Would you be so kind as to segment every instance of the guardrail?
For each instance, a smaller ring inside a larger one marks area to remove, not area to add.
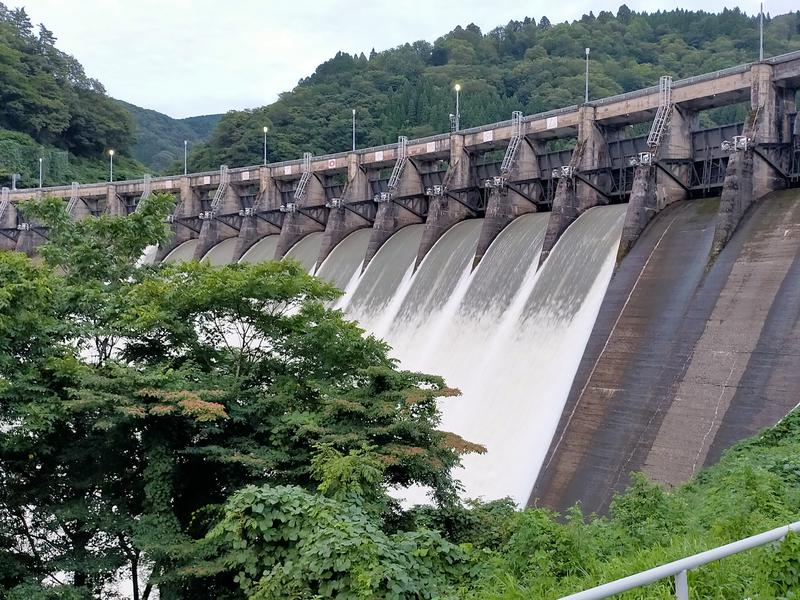
[[[791,532],[800,533],[800,520],[791,524],[783,526],[688,557],[681,559],[608,583],[580,592],[563,597],[559,600],[601,600],[620,593],[639,588],[669,577],[675,577],[676,600],[689,600],[689,592],[687,572],[703,565],[773,542],[781,540]]]

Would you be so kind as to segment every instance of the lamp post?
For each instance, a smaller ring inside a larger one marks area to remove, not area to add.
[[[461,85],[457,83],[454,88],[456,95],[456,100],[455,123],[455,131],[460,131],[460,109],[459,96],[461,89]]]
[[[589,103],[589,60],[590,48],[586,46],[585,51],[586,58],[585,79],[585,103]]]
[[[109,181],[113,183],[113,164],[114,150],[110,148],[109,152],[110,162],[110,177]]]
[[[263,130],[263,164],[267,166],[267,139],[268,127],[264,125]]]
[[[356,109],[352,109],[352,151],[355,152],[356,148]]]
[[[763,26],[763,1],[760,5],[760,30],[759,61],[763,63],[764,57],[764,49]]]
[[[187,175],[188,171],[187,157],[188,141],[184,139],[184,175]]]
[[[39,188],[43,188],[43,158],[39,156]]]

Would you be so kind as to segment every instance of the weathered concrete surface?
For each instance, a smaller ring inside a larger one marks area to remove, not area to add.
[[[210,249],[226,239],[238,236],[239,230],[215,218],[204,220],[202,223],[198,244],[195,250],[194,260],[201,260]],[[237,193],[235,189],[232,185],[228,185],[223,198],[217,210],[217,214],[232,214],[236,215],[241,208],[241,204]]]
[[[267,236],[279,234],[281,228],[276,223],[282,223],[282,213],[274,212],[272,216],[275,224],[257,216],[247,216],[243,217],[238,235],[236,248],[234,252],[234,260],[238,261],[255,243]],[[258,171],[259,183],[259,193],[254,206],[257,210],[270,211],[278,211],[281,203],[280,193],[273,177],[271,168],[267,166],[261,166]]]
[[[305,197],[297,202],[298,212],[286,214],[282,225],[275,256],[276,261],[281,259],[292,246],[308,234],[317,231],[324,231],[328,211],[324,207],[326,200],[325,190],[320,180],[312,174],[308,182]],[[310,211],[307,215],[299,211]],[[312,211],[317,218],[312,218]]]
[[[740,226],[721,253],[709,264],[715,221],[713,200],[694,201],[671,206],[656,218],[621,264],[611,283],[577,375],[562,419],[531,499],[560,510],[579,500],[587,512],[605,510],[614,492],[625,487],[630,471],[643,470],[651,477],[668,485],[681,483],[739,439],[777,421],[798,402],[800,374],[800,192],[788,191],[770,195],[748,212]]]
[[[551,250],[568,226],[577,219],[581,212],[576,192],[575,180],[571,178],[561,178],[558,183],[551,212],[549,218],[543,246],[539,260],[539,268],[544,263]]]
[[[180,211],[177,217],[196,216],[202,211],[202,205],[198,192],[191,186],[191,178],[188,176],[182,176],[179,182],[179,201]],[[172,237],[163,245],[159,247],[156,257],[155,262],[161,262],[171,251],[184,242],[198,237],[198,233],[179,223],[173,223],[171,227]]]
[[[580,108],[580,122],[578,132],[578,140],[569,165],[579,174],[567,181],[564,177],[558,185],[539,262],[541,266],[566,228],[581,214],[590,208],[602,204],[607,204],[608,200],[599,190],[608,190],[610,181],[609,175],[606,169],[610,167],[610,158],[608,143],[611,132],[605,130],[598,125],[595,118],[595,106],[585,105]]]
[[[705,464],[716,461],[723,450],[739,440],[775,423],[800,401],[800,193],[793,190],[771,195],[756,206],[743,224],[738,255],[700,338],[696,343],[689,362],[645,464],[645,470],[654,480],[672,484],[686,480]]]
[[[656,166],[639,165],[635,171],[633,182],[618,252],[618,260],[622,259],[629,251],[643,230],[659,209],[656,191]]]
[[[372,223],[361,215],[342,207],[330,210],[320,250],[320,254],[316,264],[321,265],[336,245],[351,233],[359,229],[371,227]],[[360,155],[351,152],[348,156],[348,181],[342,193],[342,199],[344,203],[363,202],[370,199],[370,185],[366,172],[360,166]]]
[[[719,209],[719,217],[715,233],[712,254],[717,255],[723,249],[732,236],[746,211],[756,199],[753,184],[753,150],[751,146],[746,150],[732,152],[727,165]],[[752,130],[755,113],[751,113],[745,125],[744,130],[744,136],[752,136]]]
[[[496,188],[491,190],[488,200],[484,220],[475,255],[473,266],[477,266],[488,248],[501,231],[515,219],[521,215],[537,211],[537,202],[541,201],[542,189],[538,184],[530,197],[526,197],[513,184],[503,189]],[[541,145],[524,138],[517,152],[516,161],[508,176],[509,181],[535,180],[540,178],[540,171],[536,155],[542,151]]]
[[[474,216],[473,212],[463,204],[445,196],[430,199],[425,227],[414,267],[418,267],[428,252],[442,235],[455,224]],[[450,164],[443,182],[444,186],[450,190],[465,189],[477,185],[473,171],[471,155],[465,149],[465,140],[463,135],[455,134],[451,136],[450,147],[451,151]]]
[[[680,371],[681,363],[673,354],[692,296],[704,273],[713,237],[717,200],[712,199],[672,205],[656,218],[622,262],[612,278],[582,359],[560,421],[530,500],[562,511],[579,500],[587,512],[604,510],[614,491],[626,484],[628,473],[642,464],[653,435],[650,430],[656,422],[672,381]]]

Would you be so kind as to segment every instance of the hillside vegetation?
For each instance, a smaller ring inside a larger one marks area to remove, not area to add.
[[[734,9],[715,14],[700,11],[678,10],[648,14],[633,12],[624,5],[615,13],[590,14],[570,23],[553,24],[546,18],[514,21],[485,33],[474,25],[460,26],[431,43],[419,41],[381,52],[353,55],[340,52],[317,68],[315,72],[269,106],[225,114],[207,144],[190,153],[190,169],[202,169],[259,163],[262,155],[262,126],[270,126],[268,149],[270,161],[299,158],[305,150],[318,154],[347,150],[351,143],[351,108],[357,109],[358,124],[357,141],[360,147],[394,142],[399,134],[414,137],[449,131],[449,113],[454,112],[454,83],[461,83],[461,126],[468,127],[509,118],[514,109],[529,114],[582,102],[584,91],[584,47],[590,47],[590,97],[597,98],[654,85],[662,74],[686,77],[758,59],[758,18]],[[765,45],[768,56],[800,48],[800,11],[765,20]],[[740,117],[733,108],[710,115],[706,120],[728,121]]]
[[[184,140],[188,142],[190,148],[208,139],[222,115],[208,115],[177,119],[156,111],[139,107],[123,101],[118,102],[129,112],[136,126],[136,141],[132,149],[133,157],[156,172],[168,171],[171,167],[174,173],[176,163],[180,163],[180,170],[182,170]]]
[[[142,166],[123,158],[134,141],[134,125],[127,112],[108,96],[100,82],[87,76],[77,59],[55,48],[56,38],[43,24],[35,31],[24,9],[9,9],[0,2],[0,184],[9,186],[12,172],[21,174],[20,186],[34,186],[38,184],[39,157],[43,158],[44,184],[67,183],[72,180],[85,181],[101,180],[108,176],[105,164],[108,159],[106,152],[113,148],[117,153],[117,177],[141,176]]]

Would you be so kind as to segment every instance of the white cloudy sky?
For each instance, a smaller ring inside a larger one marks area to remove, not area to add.
[[[368,53],[419,39],[433,40],[460,24],[476,23],[485,32],[512,19],[547,16],[553,22],[576,19],[588,11],[616,10],[623,0],[564,0],[560,2],[509,0],[73,0],[2,0],[9,6],[25,6],[34,24],[42,22],[58,36],[60,48],[76,56],[91,76],[100,79],[112,96],[179,117],[259,106],[273,101],[279,92],[291,89],[298,81],[338,50]],[[651,11],[681,7],[715,11],[739,5],[747,13],[758,13],[758,0],[627,0],[630,9]],[[797,9],[797,0],[767,0],[764,12],[779,14]]]

